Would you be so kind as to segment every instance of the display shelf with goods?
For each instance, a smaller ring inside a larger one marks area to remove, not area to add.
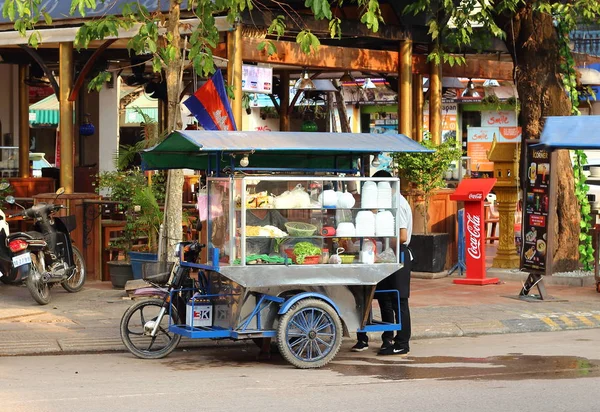
[[[247,176],[228,179],[209,179],[209,208],[212,220],[210,247],[220,249],[219,266],[242,266],[258,264],[278,265],[309,264],[329,265],[329,261],[321,258],[322,253],[332,256],[343,248],[344,263],[359,265],[381,262],[376,256],[387,248],[394,251],[393,258],[388,258],[388,263],[399,263],[401,259],[397,246],[398,228],[397,209],[400,181],[396,178],[365,178],[353,177]],[[298,249],[304,254],[306,249],[312,247],[314,252],[310,259],[297,259]]]

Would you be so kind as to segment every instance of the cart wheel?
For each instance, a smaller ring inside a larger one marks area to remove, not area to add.
[[[150,336],[151,331],[163,305],[163,299],[150,299],[141,301],[131,306],[124,314],[121,321],[120,329],[122,341],[129,351],[136,356],[143,359],[160,359],[170,354],[177,346],[182,336],[168,331],[169,321],[169,312],[166,313],[161,320],[157,333],[154,337]],[[179,318],[175,307],[172,307],[171,313],[172,323],[179,324]]]
[[[277,336],[279,350],[282,356],[293,365],[302,369],[323,367],[335,357],[341,346],[343,329],[341,321],[335,310],[327,303],[318,299],[303,299],[295,304],[280,318],[278,327]]]

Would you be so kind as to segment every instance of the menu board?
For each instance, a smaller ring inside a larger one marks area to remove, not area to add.
[[[529,147],[527,154],[526,175],[523,214],[523,234],[522,267],[532,269],[545,271],[547,265],[548,250],[550,196],[551,164],[551,152],[545,149],[540,149]]]

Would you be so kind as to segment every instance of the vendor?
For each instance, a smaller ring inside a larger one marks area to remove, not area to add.
[[[286,232],[285,224],[287,220],[279,211],[272,209],[248,209],[246,215],[246,226],[274,226]],[[264,254],[268,255],[272,253],[278,253],[279,251],[275,250],[277,244],[276,239],[260,238],[256,239],[246,238],[246,255],[260,254]],[[255,188],[255,193],[266,191],[272,194],[276,194],[273,189],[272,181],[260,181]]]
[[[284,231],[286,230],[285,225],[287,219],[280,214],[277,210],[271,209],[248,209],[246,216],[246,226],[274,226]],[[255,254],[259,255],[264,254],[268,255],[272,253],[278,253],[276,249],[276,239],[262,238],[250,238],[246,237],[246,256]]]

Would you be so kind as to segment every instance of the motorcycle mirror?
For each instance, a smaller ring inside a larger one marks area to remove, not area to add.
[[[14,197],[9,195],[8,197],[7,195],[5,199],[6,203],[12,204],[16,204],[14,203],[16,202]]]
[[[65,191],[64,187],[61,187],[54,193],[58,196],[63,195]]]
[[[1,184],[0,182],[0,190],[3,191],[9,188],[10,187],[10,183],[6,182],[2,182]]]
[[[196,226],[196,230],[197,232],[201,232],[202,230],[203,225],[201,220],[199,219],[197,219]]]

